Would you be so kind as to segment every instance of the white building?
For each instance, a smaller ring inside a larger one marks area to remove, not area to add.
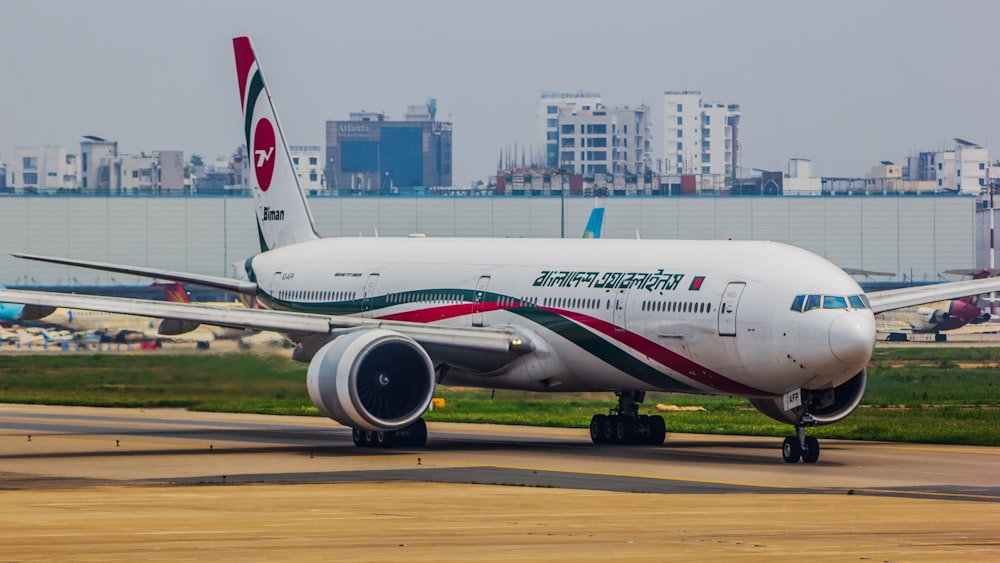
[[[995,170],[990,171],[994,165],[989,159],[988,149],[962,139],[956,138],[955,150],[931,151],[920,152],[915,156],[907,157],[907,164],[903,176],[909,180],[934,181],[939,190],[964,194],[979,194],[985,191],[990,180],[995,180]]]
[[[558,114],[558,143],[559,150],[558,167],[575,173],[588,175],[599,174],[642,174],[652,169],[651,131],[649,124],[649,107],[642,105],[637,108],[607,108],[601,103],[590,108],[576,107],[563,107]]]
[[[989,160],[988,149],[964,140],[956,138],[955,163],[955,175],[954,182],[958,193],[977,195],[986,191],[986,179]]]
[[[158,174],[158,163],[156,158],[144,155],[142,156],[125,156],[119,157],[121,174],[121,178],[120,185],[121,189],[133,191],[141,191],[147,193],[152,192],[154,185],[154,181]]]
[[[300,186],[308,193],[316,193],[325,188],[324,173],[321,157],[321,146],[290,146],[289,149]]]
[[[789,160],[787,176],[783,179],[783,184],[782,193],[785,195],[820,195],[822,192],[822,179],[819,177],[814,177],[812,171],[812,164],[811,160],[802,158],[793,158]]]
[[[536,116],[538,124],[538,138],[545,148],[545,165],[550,168],[556,168],[560,165],[559,154],[559,115],[562,110],[572,110],[576,109],[591,110],[602,103],[601,95],[594,93],[581,91],[576,93],[542,92]]]
[[[54,146],[42,146],[40,147],[16,147],[13,161],[7,166],[7,187],[19,192],[54,192],[60,190],[70,190],[77,187],[80,173],[76,154],[68,154],[65,148]]]
[[[740,165],[740,142],[739,131],[741,112],[738,104],[730,104],[703,101],[700,91],[666,91],[664,95],[664,132],[662,161],[657,168],[663,174],[689,174],[710,175],[730,180]]]
[[[120,188],[120,169],[118,165],[118,149],[116,141],[110,141],[94,136],[85,136],[86,140],[81,142],[80,160],[81,180],[80,187],[86,191],[105,191],[116,190]]]

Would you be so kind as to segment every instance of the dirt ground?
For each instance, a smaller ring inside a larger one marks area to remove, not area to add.
[[[807,556],[810,561],[994,561],[1000,547],[1000,504],[977,502],[936,502],[933,520],[917,507],[928,500],[863,497],[847,495],[665,495],[478,485],[378,482],[365,484],[160,487],[101,487],[88,489],[8,491],[0,493],[0,558],[6,561],[72,560],[97,561],[150,559],[170,561],[187,560],[492,561],[671,560],[793,560]]]

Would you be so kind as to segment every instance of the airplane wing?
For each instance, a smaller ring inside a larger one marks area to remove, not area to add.
[[[873,312],[877,313],[912,306],[975,295],[1000,291],[1000,278],[986,278],[979,279],[911,287],[867,293]]]
[[[257,285],[249,281],[225,277],[205,275],[143,267],[122,265],[91,261],[16,253],[11,255],[19,258],[57,264],[153,278],[210,287],[247,295],[256,295]],[[82,309],[86,307],[76,307]]]
[[[0,302],[18,303],[39,307],[62,307],[154,317],[229,327],[271,331],[306,336],[311,335],[322,336],[358,329],[384,328],[409,336],[422,345],[433,347],[446,357],[454,357],[455,353],[478,353],[511,357],[532,351],[533,345],[525,336],[511,328],[457,327],[408,322],[278,311],[123,298],[4,289],[0,291]]]

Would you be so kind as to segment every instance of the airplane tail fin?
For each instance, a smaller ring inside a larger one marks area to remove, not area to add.
[[[190,299],[183,285],[180,283],[174,282],[176,283],[162,284],[153,284],[162,287],[166,300],[171,302],[186,303],[191,303]]]
[[[592,211],[583,233],[583,238],[600,238],[603,221],[604,211],[604,207],[595,207]]]
[[[297,178],[290,153],[276,114],[271,97],[264,81],[258,60],[249,37],[241,36],[233,39],[237,76],[244,118],[244,131],[251,171],[250,186],[254,196],[260,246],[263,251],[286,245],[319,238],[314,221]]]

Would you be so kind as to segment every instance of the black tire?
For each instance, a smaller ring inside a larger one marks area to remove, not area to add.
[[[351,430],[354,443],[357,447],[366,447],[369,445],[367,441],[365,431],[360,429],[355,428]]]
[[[382,448],[394,447],[396,440],[396,431],[380,431],[376,433],[376,446]]]
[[[649,437],[648,435],[649,444],[654,445],[662,445],[666,436],[666,431],[665,422],[662,416],[655,415],[657,416],[651,416],[649,420],[650,426]]]
[[[590,436],[593,443],[598,444],[604,443],[603,427],[607,416],[602,414],[598,414],[593,416],[590,423]]]
[[[802,456],[802,449],[799,441],[797,437],[785,437],[782,448],[782,454],[783,458],[786,463],[797,463]]]
[[[635,423],[632,421],[624,417],[617,417],[617,420],[615,424],[615,443],[628,444],[634,443],[635,439]]]
[[[814,437],[808,435],[805,439],[805,447],[802,453],[802,461],[806,463],[815,463],[818,461],[820,453],[820,446],[818,440]]]
[[[602,426],[602,436],[603,440],[602,443],[615,443],[614,428],[614,423],[618,416],[605,416]]]
[[[425,421],[422,418],[417,420],[409,426],[410,437],[406,445],[419,448],[426,446],[427,438],[427,429]]]

